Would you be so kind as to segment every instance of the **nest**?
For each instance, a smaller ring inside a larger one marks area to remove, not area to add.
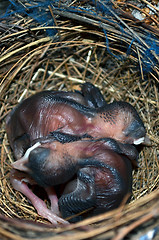
[[[1,83],[0,87],[1,97],[0,117],[1,121],[0,137],[1,141],[0,198],[0,239],[7,239],[73,239],[111,239],[116,240],[123,239],[136,239],[150,231],[157,231],[159,223],[159,191],[158,187],[159,181],[159,135],[159,121],[158,117],[159,109],[158,78],[159,74],[158,67],[159,60],[156,53],[146,41],[148,34],[152,35],[149,39],[159,46],[159,32],[157,28],[159,24],[159,19],[157,13],[152,15],[145,10],[146,0],[142,0],[139,6],[130,1],[114,1],[108,15],[104,15],[100,8],[98,14],[89,14],[96,12],[95,6],[87,1],[68,1],[65,5],[60,1],[63,11],[55,5],[49,5],[45,10],[54,21],[55,26],[44,26],[34,21],[32,17],[17,12],[6,18],[2,18],[0,26],[1,32],[1,44],[0,73]],[[38,216],[34,208],[23,195],[12,188],[9,179],[9,174],[14,158],[8,142],[5,130],[5,117],[20,101],[37,92],[44,90],[80,90],[80,84],[86,81],[95,84],[101,91],[108,103],[117,100],[129,102],[136,108],[143,121],[152,144],[150,147],[144,147],[139,156],[139,168],[133,172],[133,193],[131,201],[128,205],[123,204],[117,209],[66,227],[54,229],[46,220]],[[141,21],[133,17],[132,13],[134,9],[147,16]],[[19,1],[26,9],[33,5],[33,1]],[[48,36],[48,30],[56,30],[53,37]]]

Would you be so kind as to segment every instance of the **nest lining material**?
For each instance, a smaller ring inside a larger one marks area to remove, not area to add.
[[[158,117],[159,107],[158,82],[157,77],[158,73],[157,66],[148,74],[144,75],[141,56],[142,48],[134,46],[132,52],[136,52],[136,56],[132,53],[125,59],[127,46],[129,45],[129,39],[122,39],[118,29],[111,29],[112,26],[107,23],[109,44],[109,49],[113,54],[106,50],[105,35],[100,28],[95,29],[82,23],[79,26],[79,21],[76,23],[70,19],[62,16],[56,20],[56,27],[58,31],[54,38],[47,37],[44,30],[46,27],[42,28],[35,24],[31,18],[17,14],[9,19],[3,19],[2,23],[5,29],[1,37],[1,48],[0,69],[1,87],[0,85],[1,97],[1,107],[0,111],[1,127],[1,146],[0,211],[2,215],[11,218],[18,218],[28,220],[32,220],[43,223],[49,223],[44,219],[40,218],[24,196],[18,192],[14,191],[9,181],[9,172],[11,168],[11,164],[14,160],[12,152],[9,146],[5,130],[5,117],[16,104],[27,97],[35,93],[44,89],[51,90],[75,90],[79,89],[79,84],[85,81],[89,81],[99,87],[105,97],[107,102],[111,102],[115,100],[121,100],[131,103],[138,111],[144,123],[152,143],[152,147],[145,147],[141,153],[139,159],[139,168],[133,173],[133,191],[132,202],[125,209],[123,206],[119,209],[109,213],[89,219],[70,227],[66,230],[62,229],[56,230],[46,230],[46,227],[32,226],[31,231],[29,224],[19,225],[19,222],[4,219],[0,216],[1,227],[3,237],[8,235],[9,239],[15,239],[31,238],[29,230],[39,239],[39,232],[42,231],[45,239],[63,239],[66,233],[74,239],[85,239],[99,235],[98,238],[107,237],[116,240],[126,236],[130,231],[151,220],[144,229],[154,228],[159,221],[158,215],[159,213],[159,205],[157,201],[159,193],[158,187],[159,181],[159,166],[158,162],[159,150],[159,121]],[[17,226],[28,230],[23,235]],[[123,60],[114,57],[114,55],[123,56]],[[142,34],[140,25],[137,32]],[[93,223],[97,225],[88,226]],[[139,70],[136,65],[140,66]],[[122,231],[124,226],[125,232]]]

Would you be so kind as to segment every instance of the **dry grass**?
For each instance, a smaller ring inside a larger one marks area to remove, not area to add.
[[[37,239],[71,239],[86,239],[90,237],[97,239],[110,239],[117,240],[121,239],[134,229],[145,231],[159,224],[159,191],[158,187],[159,181],[159,117],[158,119],[159,109],[158,78],[159,75],[157,63],[153,68],[151,73],[144,75],[142,65],[143,50],[147,47],[143,44],[135,43],[132,46],[132,54],[126,57],[126,49],[132,40],[132,33],[138,34],[142,40],[146,30],[153,32],[158,37],[157,29],[153,26],[147,25],[147,29],[141,25],[137,27],[134,22],[130,22],[130,13],[125,12],[126,16],[122,19],[131,29],[128,39],[124,34],[121,36],[119,28],[115,24],[110,24],[110,22],[103,20],[103,26],[107,31],[111,53],[123,56],[123,62],[116,58],[107,51],[105,41],[105,35],[101,29],[97,25],[97,20],[102,19],[99,15],[98,19],[86,17],[85,22],[73,15],[66,18],[63,13],[53,12],[54,16],[59,13],[61,17],[57,19],[55,28],[58,30],[54,40],[45,36],[45,28],[33,25],[32,19],[23,17],[18,15],[13,17],[9,20],[4,20],[2,23],[6,28],[1,37],[0,78],[0,98],[1,102],[0,113],[1,126],[0,131],[1,162],[0,177],[0,212],[2,215],[0,219],[0,231],[3,239],[31,239],[34,237]],[[16,104],[27,97],[35,93],[44,89],[51,90],[72,90],[79,89],[79,84],[88,80],[99,87],[108,102],[116,100],[122,100],[131,103],[138,111],[146,127],[149,136],[152,142],[152,146],[144,148],[139,157],[139,167],[134,173],[132,202],[126,207],[121,206],[121,208],[109,213],[72,225],[65,229],[52,229],[45,225],[39,226],[5,219],[2,216],[27,220],[33,220],[43,223],[48,223],[47,221],[39,217],[33,208],[22,194],[13,190],[9,181],[9,172],[11,168],[11,164],[14,160],[7,138],[5,131],[5,117]],[[120,4],[119,11],[123,10],[121,1],[115,1],[116,8]],[[157,62],[159,58],[154,54]],[[72,20],[73,16],[77,22]],[[148,30],[151,26],[154,29]],[[128,6],[133,3],[129,2]]]

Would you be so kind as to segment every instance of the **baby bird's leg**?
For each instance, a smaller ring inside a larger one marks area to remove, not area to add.
[[[46,190],[46,191],[51,203],[51,211],[58,215],[59,217],[60,213],[58,204],[58,200],[57,195],[54,189],[54,187],[48,187],[44,189]]]
[[[28,179],[30,178],[23,177],[23,173],[19,173],[17,170],[13,169],[12,169],[10,177],[13,188],[18,191],[25,195],[31,202],[37,211],[39,215],[50,221],[53,225],[64,224],[68,224],[68,222],[63,219],[59,217],[54,213],[50,210],[49,210],[43,200],[42,200],[32,192],[30,188],[28,187],[27,182],[32,182]]]

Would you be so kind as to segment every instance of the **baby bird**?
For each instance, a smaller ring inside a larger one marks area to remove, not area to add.
[[[132,164],[136,164],[136,161],[138,153],[132,144],[148,143],[148,140],[144,126],[136,110],[129,104],[125,102],[114,102],[108,105],[99,89],[89,83],[84,83],[81,88],[81,92],[64,92],[44,91],[36,94],[25,100],[15,107],[7,117],[6,122],[6,129],[11,147],[17,160],[14,164],[11,173],[11,180],[13,187],[28,197],[40,215],[47,219],[55,225],[58,223],[65,224],[69,223],[62,218],[71,218],[72,223],[85,217],[107,211],[120,205],[125,195],[131,194],[132,176]],[[48,194],[51,204],[51,209],[48,209],[44,202],[39,197],[34,194],[28,186],[28,182],[30,185],[37,184],[44,188]],[[75,215],[89,209],[88,213],[82,215],[77,217]]]
[[[11,181],[15,189],[21,192],[28,197],[40,215],[46,218],[50,221],[55,224],[59,222],[63,224],[67,224],[63,219],[71,218],[70,221],[75,222],[81,220],[86,217],[98,214],[115,208],[119,206],[125,196],[131,194],[132,182],[132,165],[137,159],[138,154],[136,149],[133,145],[121,143],[109,138],[96,139],[81,138],[58,132],[54,132],[46,139],[42,140],[34,145],[34,149],[27,153],[20,159],[13,164],[14,169],[20,170],[20,173],[13,169],[11,176]],[[27,187],[27,182],[32,183],[32,182],[44,187],[47,192],[51,202],[51,212],[41,200]],[[59,200],[55,189],[61,189],[61,185],[64,190],[60,191]],[[77,217],[76,215],[86,210],[89,211],[85,214]],[[24,178],[22,172],[26,174]]]
[[[61,93],[50,91],[44,91],[36,94],[26,99],[14,108],[7,117],[6,122],[6,129],[9,141],[15,156],[17,159],[22,157],[27,149],[32,146],[34,140],[46,137],[50,132],[57,131],[73,135],[82,135],[86,134],[92,137],[97,138],[107,137],[112,138],[123,143],[136,144],[145,143],[147,140],[145,128],[136,110],[129,103],[123,102],[115,102],[108,104],[105,102],[101,93],[96,101],[95,98],[91,99],[92,88],[84,85],[82,93]]]

